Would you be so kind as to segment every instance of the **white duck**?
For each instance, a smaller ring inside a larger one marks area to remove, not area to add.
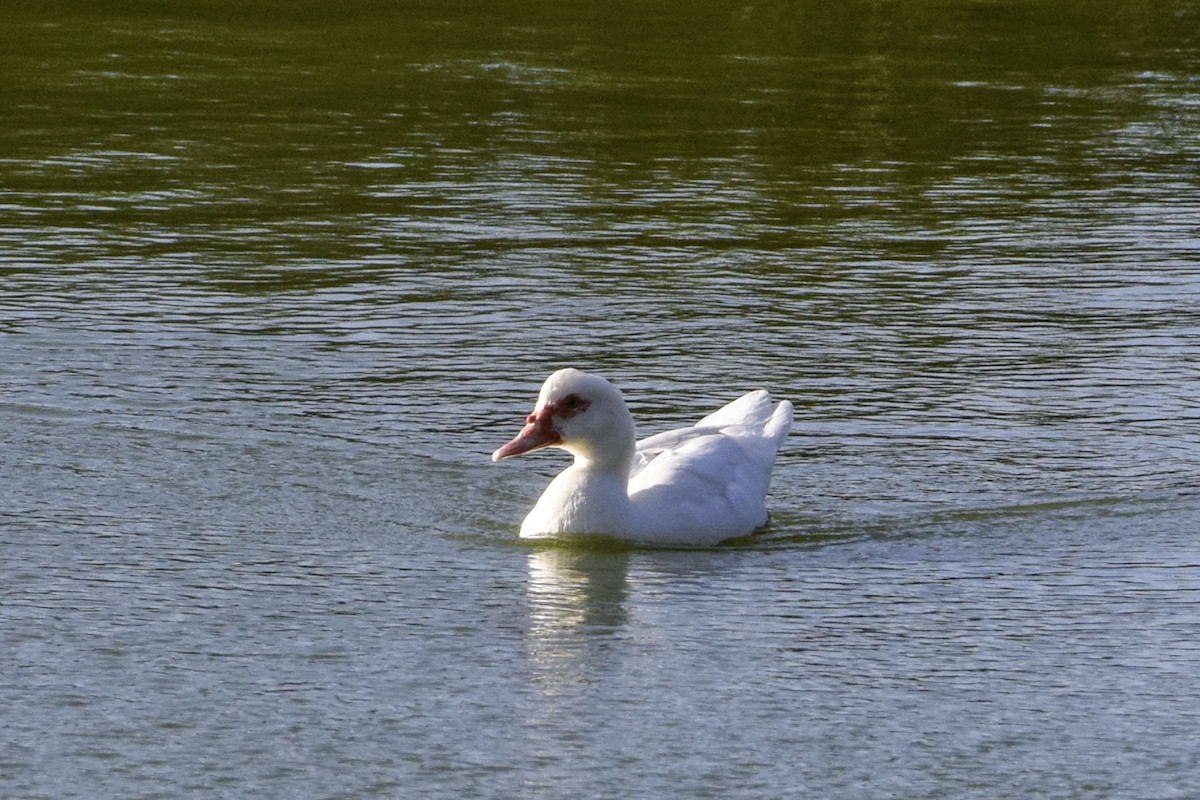
[[[792,404],[784,400],[773,408],[767,391],[753,391],[700,420],[695,426],[669,431],[636,442],[634,421],[619,390],[605,379],[574,369],[562,369],[545,381],[534,409],[518,436],[492,453],[493,462],[548,446],[563,448],[575,456],[574,463],[554,479],[521,525],[521,538],[595,533],[635,542],[682,545],[708,545],[749,534],[767,522],[765,498],[776,454],[792,423]]]

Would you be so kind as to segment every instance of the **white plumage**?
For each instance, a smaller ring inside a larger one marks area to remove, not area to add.
[[[553,480],[521,525],[522,538],[583,534],[606,535],[633,542],[681,545],[708,545],[747,535],[767,522],[765,499],[776,454],[792,423],[792,405],[786,400],[773,406],[767,392],[760,390],[745,395],[700,420],[695,426],[664,432],[636,442],[634,422],[618,389],[606,380],[571,368],[553,373],[544,384],[533,412],[518,437],[492,453],[495,461],[547,446],[564,448],[575,456],[574,463]]]

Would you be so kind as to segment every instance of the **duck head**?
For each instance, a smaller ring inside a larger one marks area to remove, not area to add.
[[[497,462],[506,458],[546,447],[559,447],[575,455],[577,460],[602,464],[628,462],[632,457],[635,439],[634,423],[619,390],[606,379],[574,369],[563,369],[551,375],[543,385],[533,412],[527,417],[525,426],[514,439],[492,453],[492,460]]]

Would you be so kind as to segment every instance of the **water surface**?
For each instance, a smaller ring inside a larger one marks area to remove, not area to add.
[[[835,10],[792,4],[388,4],[231,4],[219,0],[182,10],[146,1],[98,13],[59,3],[13,13],[0,68],[0,788],[10,797],[778,797],[1186,797],[1196,784],[1199,691],[1200,252],[1200,10],[1194,2],[844,4]],[[643,434],[685,423],[757,386],[795,402],[798,420],[774,473],[771,525],[753,541],[698,552],[526,546],[514,539],[522,515],[563,460],[549,453],[492,466],[487,455],[517,429],[546,373],[566,364],[597,370],[624,387]]]

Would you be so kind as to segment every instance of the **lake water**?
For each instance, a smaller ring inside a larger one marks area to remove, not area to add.
[[[611,798],[1186,798],[1200,785],[1200,12],[1196,1],[818,3],[262,2],[145,3],[100,12],[57,1],[7,12],[0,89],[0,790],[4,798]],[[775,468],[771,525],[750,542],[698,551],[528,545],[515,539],[520,519],[565,458],[552,451],[494,466],[487,456],[517,430],[546,374],[567,364],[601,372],[623,387],[644,434],[683,424],[759,386],[796,403],[796,424]]]

